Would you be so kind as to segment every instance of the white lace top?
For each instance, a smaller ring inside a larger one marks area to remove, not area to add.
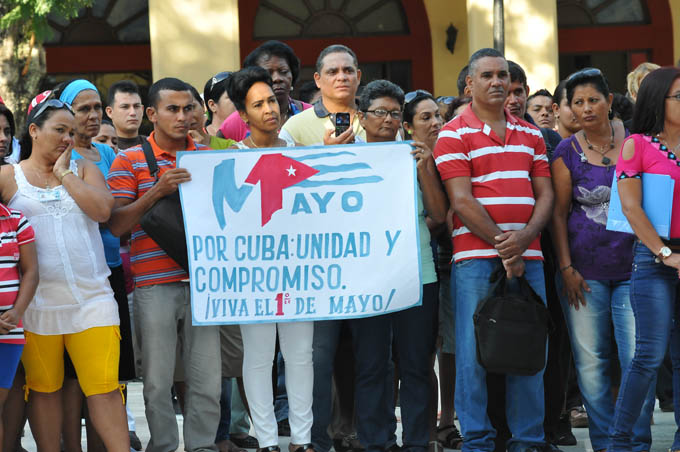
[[[28,218],[35,232],[40,281],[35,296],[24,315],[24,329],[37,334],[48,335],[77,333],[93,327],[119,325],[118,309],[108,279],[110,272],[106,262],[98,224],[85,214],[63,186],[46,189],[33,186],[27,180],[19,164],[13,165],[17,191],[8,204],[11,208],[19,210]],[[76,161],[71,161],[70,167],[76,174],[78,170]]]

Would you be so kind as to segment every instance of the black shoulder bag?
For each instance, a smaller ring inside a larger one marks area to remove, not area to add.
[[[520,293],[512,293],[508,292],[505,272],[502,268],[492,275],[493,284],[487,296],[479,302],[473,317],[474,322],[478,362],[490,373],[527,376],[536,374],[545,367],[547,338],[553,324],[549,313],[542,300],[531,287],[524,276],[519,277]]]
[[[184,223],[179,194],[178,190],[160,199],[140,217],[140,226],[166,253],[172,259],[188,273],[188,258]],[[150,173],[157,183],[159,170],[153,150],[149,142],[145,138],[142,147]]]

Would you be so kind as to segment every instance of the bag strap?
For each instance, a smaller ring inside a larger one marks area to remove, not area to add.
[[[529,283],[524,274],[522,276],[518,277],[518,281],[520,286],[520,289],[525,296],[534,300],[538,303],[543,304],[541,297],[536,293]]]
[[[504,268],[501,263],[494,271],[493,270],[488,281],[492,284],[489,290],[489,295],[494,295],[500,293],[503,295],[507,295],[507,283],[506,274]]]
[[[147,139],[143,139],[142,147],[148,167],[150,174],[157,183],[158,180],[158,174],[159,170],[155,156],[152,147]]]

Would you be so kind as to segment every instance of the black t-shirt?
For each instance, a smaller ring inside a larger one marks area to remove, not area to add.
[[[118,150],[124,150],[136,146],[141,145],[146,137],[139,135],[133,138],[129,138],[117,137],[117,146]]]

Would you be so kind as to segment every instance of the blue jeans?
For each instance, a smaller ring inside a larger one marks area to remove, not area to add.
[[[221,385],[220,410],[220,417],[215,442],[215,444],[230,438],[229,434],[231,421],[231,398],[232,390],[231,379],[223,377]]]
[[[589,433],[592,446],[595,451],[607,448],[608,438],[608,430],[614,414],[614,404],[611,391],[612,385],[610,371],[613,357],[612,335],[617,343],[619,361],[622,371],[628,368],[633,357],[635,349],[635,319],[629,296],[630,288],[630,280],[612,281],[586,280],[592,292],[583,292],[586,302],[586,306],[580,306],[578,310],[568,304],[568,297],[562,291],[564,282],[558,273],[556,279],[560,300],[569,332],[579,386],[589,418]],[[635,451],[651,450],[651,429],[650,424],[655,402],[653,387],[650,387],[640,413],[632,429],[632,444]]]
[[[493,451],[496,432],[487,415],[486,371],[477,361],[473,315],[478,303],[487,295],[491,285],[489,281],[490,276],[501,263],[499,258],[465,260],[455,264],[452,284],[456,289],[456,379],[455,404],[461,425],[461,432],[464,437],[463,451]],[[534,446],[544,446],[544,432],[543,428],[544,406],[543,370],[532,376],[506,376],[506,412],[508,425],[513,435],[507,446],[509,452],[518,452]],[[542,260],[525,260],[525,276],[530,285],[545,303],[545,285]],[[516,281],[512,280],[509,284],[509,290],[518,290]]]
[[[676,270],[656,261],[654,254],[645,246],[638,242],[634,249],[633,269],[630,284],[630,298],[635,317],[636,343],[633,359],[623,375],[613,419],[609,431],[610,446],[607,448],[609,452],[634,450],[631,439],[635,423],[655,382],[658,368],[663,360],[670,339],[674,321],[676,325],[679,320],[676,300],[679,279]],[[674,386],[677,386],[678,352],[677,347],[672,355],[674,371]],[[678,395],[675,399],[676,417],[678,412]],[[672,449],[677,449],[677,434]],[[673,331],[675,338],[679,332]]]
[[[384,376],[390,373],[390,360],[393,336],[400,381],[400,401],[403,427],[402,450],[410,452],[425,451],[429,441],[428,418],[430,386],[429,373],[436,340],[437,283],[423,284],[422,305],[397,312],[378,316],[350,320],[356,363],[356,392],[357,430],[359,437],[367,452],[385,450],[394,434],[393,383]],[[389,405],[391,413],[384,411]]]
[[[343,320],[328,320],[314,322],[313,357],[314,378],[313,387],[313,402],[312,406],[313,416],[313,422],[311,432],[311,438],[316,452],[328,452],[333,445],[327,431],[331,422],[332,412],[332,379],[334,363]]]

